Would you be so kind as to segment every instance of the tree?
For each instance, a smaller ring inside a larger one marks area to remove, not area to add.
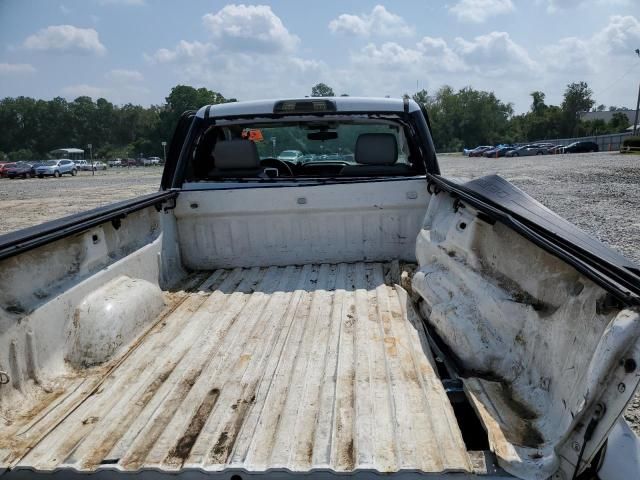
[[[429,103],[429,98],[427,90],[423,89],[414,94],[412,97],[415,102],[419,105],[424,106],[426,107]]]
[[[546,108],[545,99],[545,94],[540,91],[535,91],[530,94],[532,98],[531,112],[535,114],[539,115],[543,114]]]
[[[597,106],[596,110],[597,112],[601,112],[605,111],[607,107],[603,104],[601,104]]]
[[[620,133],[625,131],[631,124],[631,122],[627,116],[627,115],[621,112],[617,112],[613,114],[613,115],[608,125],[610,133]]]
[[[335,96],[333,89],[327,85],[323,83],[318,83],[312,87],[311,94],[312,97],[331,97]]]
[[[223,95],[218,92],[212,91],[205,88],[196,88],[184,85],[177,85],[171,89],[170,93],[166,98],[166,105],[159,114],[160,125],[154,139],[159,146],[162,141],[170,142],[179,118],[185,112],[189,110],[196,110],[203,106],[227,103],[228,101]]]
[[[564,134],[571,135],[576,131],[576,128],[580,121],[579,114],[590,110],[596,102],[592,97],[593,92],[584,81],[568,84],[564,94],[564,98],[562,104],[562,108],[565,117],[564,130]]]
[[[427,106],[431,121],[434,141],[438,150],[443,151],[454,151],[459,150],[466,145],[493,144],[504,141],[508,133],[509,121],[513,113],[512,105],[503,103],[491,92],[479,91],[469,87],[456,91],[451,86],[444,86],[431,98],[424,90],[415,94],[414,99],[419,103]]]

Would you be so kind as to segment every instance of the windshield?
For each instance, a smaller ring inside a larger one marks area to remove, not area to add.
[[[53,166],[57,165],[57,161],[55,160],[48,160],[43,163],[44,166]]]
[[[397,124],[357,123],[342,124],[338,123],[316,124],[311,123],[282,126],[269,126],[251,127],[261,131],[263,140],[255,142],[261,159],[268,158],[287,157],[293,159],[301,155],[301,162],[317,162],[338,161],[356,164],[355,153],[357,140],[363,134],[373,133],[390,134],[396,138],[398,158],[397,163],[407,163],[408,149],[403,133]]]

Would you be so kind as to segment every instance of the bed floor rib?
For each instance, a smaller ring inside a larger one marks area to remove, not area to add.
[[[15,465],[47,472],[65,467],[84,472],[108,467],[124,470],[159,469],[173,471],[184,469],[265,471],[273,468],[301,472],[319,469],[345,473],[353,470],[443,472],[471,472],[472,468],[453,410],[436,372],[420,320],[403,288],[385,283],[385,266],[381,262],[217,270],[156,328],[152,329],[136,349],[108,376],[96,390],[58,424]]]

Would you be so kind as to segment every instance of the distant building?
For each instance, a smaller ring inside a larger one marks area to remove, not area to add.
[[[635,116],[635,110],[618,110],[614,111],[593,111],[581,113],[581,120],[585,121],[602,120],[607,123],[612,119],[615,114],[620,113],[624,114],[628,119],[629,123],[633,123]]]
[[[80,160],[84,159],[84,150],[76,148],[62,148],[56,149],[48,152],[57,158],[57,159],[64,158],[72,160]]]

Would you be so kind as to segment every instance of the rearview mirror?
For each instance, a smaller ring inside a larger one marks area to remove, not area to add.
[[[318,132],[312,132],[307,134],[307,138],[310,140],[321,141],[329,140],[333,140],[338,138],[337,132],[333,131],[320,131]]]

